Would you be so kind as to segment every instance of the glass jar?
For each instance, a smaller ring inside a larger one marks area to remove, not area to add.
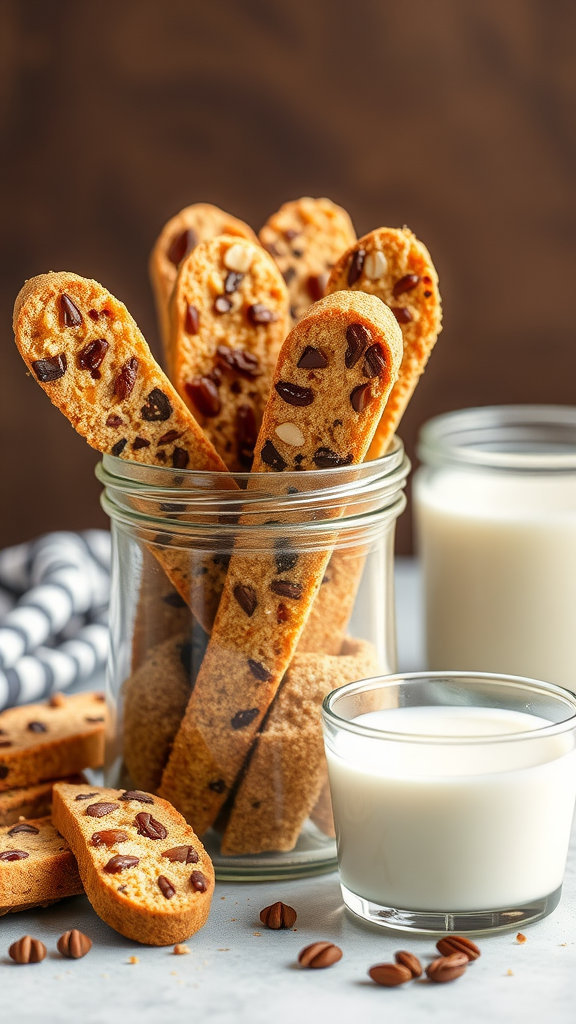
[[[306,875],[335,869],[336,853],[321,724],[321,702],[331,690],[350,681],[394,671],[396,663],[393,569],[394,522],[406,505],[403,490],[410,467],[401,442],[396,438],[387,456],[371,463],[303,473],[219,474],[152,467],[105,455],[96,473],[104,486],[102,503],[112,522],[111,653],[107,683],[113,723],[106,756],[106,784],[160,793],[176,805],[203,836],[220,878],[249,879]],[[254,629],[260,647],[240,653],[235,623],[241,624],[244,645]],[[278,685],[265,668],[276,658]],[[314,584],[306,615],[303,606],[310,579]],[[304,585],[292,582],[299,572]]]
[[[424,575],[427,663],[429,669],[453,669],[508,673],[546,680],[576,691],[576,408],[556,406],[504,406],[457,411],[431,420],[421,431],[418,452],[423,464],[414,477],[414,503],[418,542]]]

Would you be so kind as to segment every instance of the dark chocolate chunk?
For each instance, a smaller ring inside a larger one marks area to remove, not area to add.
[[[366,352],[362,371],[364,376],[371,378],[375,377],[381,374],[385,368],[386,364],[386,359],[384,351],[379,343],[376,343],[369,347]]]
[[[7,835],[12,836],[21,833],[35,834],[35,835],[39,834],[39,829],[33,825],[27,822],[19,822],[12,827],[8,830]]]
[[[290,266],[286,270],[282,272],[282,275],[286,284],[288,284],[294,279],[296,275],[296,271],[294,267]]]
[[[137,436],[134,440],[132,447],[133,450],[139,450],[150,446],[150,440],[144,438],[139,436]]]
[[[288,486],[287,490],[287,494],[295,494],[299,493],[299,489],[293,486]]]
[[[80,326],[83,322],[83,318],[78,308],[67,294],[63,293],[60,299],[61,312],[63,325],[66,327],[75,327]]]
[[[90,342],[79,351],[77,358],[78,366],[82,369],[90,370],[94,379],[99,379],[100,375],[98,369],[104,358],[109,347],[109,343],[103,339],[100,339]]]
[[[253,676],[259,681],[266,681],[270,679],[272,675],[261,663],[249,657],[248,662],[249,668]]]
[[[154,804],[153,798],[148,794],[142,791],[136,790],[127,790],[118,798],[122,801],[131,801],[133,800],[145,804]]]
[[[297,258],[301,258],[304,254],[304,250],[299,248],[293,248],[292,251],[293,255]]]
[[[363,412],[369,404],[372,398],[371,385],[370,383],[365,383],[353,389],[350,395],[350,401],[353,408],[357,413]]]
[[[261,374],[260,364],[257,358],[249,351],[239,348],[235,349],[224,345],[218,345],[216,352],[219,362],[225,369],[229,369],[249,378],[255,378]]]
[[[159,446],[171,443],[175,440],[181,436],[181,432],[174,430],[168,431],[159,438],[156,443],[158,447]]]
[[[176,891],[172,884],[165,876],[160,875],[157,880],[158,885],[162,893],[165,898],[170,899],[174,896]]]
[[[178,469],[185,469],[189,463],[189,455],[188,451],[180,447],[176,446],[173,450],[172,457],[172,467]]]
[[[9,862],[25,859],[29,857],[29,853],[25,851],[17,849],[13,849],[0,852],[0,861],[4,861]]]
[[[217,388],[214,382],[209,377],[197,376],[184,385],[186,393],[201,414],[208,417],[214,417],[221,411],[221,403]]]
[[[257,435],[255,414],[252,406],[243,404],[238,407],[236,414],[236,430],[239,462],[247,469],[250,469],[252,462]]]
[[[12,741],[8,740],[0,740],[0,747],[4,748],[9,747],[13,745]]]
[[[224,295],[220,295],[215,299],[213,308],[215,312],[221,315],[230,311],[232,307],[232,302]]]
[[[250,586],[246,584],[236,584],[233,590],[233,594],[237,602],[246,614],[251,618],[258,604],[256,591]]]
[[[280,624],[288,620],[289,618],[289,611],[283,603],[280,603],[277,608],[277,623]]]
[[[30,731],[34,733],[44,733],[48,731],[48,728],[45,724],[38,721],[32,721],[28,723],[27,728]]]
[[[360,278],[366,256],[366,250],[360,248],[353,253],[348,272],[347,282],[349,287],[350,287]]]
[[[93,792],[84,794],[79,794],[75,797],[75,801],[82,801],[86,800],[91,799],[97,796],[97,792]]]
[[[8,775],[10,770],[9,766],[8,766],[4,764],[0,764],[0,780],[1,780],[5,779]]]
[[[427,290],[423,292],[424,296],[424,297],[428,298],[431,297],[432,293],[432,292]]]
[[[166,858],[171,862],[184,863],[198,863],[199,859],[199,856],[194,847],[186,845],[175,847],[162,853],[162,856]]]
[[[310,275],[307,279],[306,284],[307,290],[313,302],[319,301],[320,299],[324,297],[329,276],[325,271],[317,275]]]
[[[353,455],[341,456],[327,447],[321,447],[317,449],[312,458],[313,461],[318,468],[335,468],[350,465],[353,460]]]
[[[297,237],[302,233],[301,230],[288,228],[289,229],[285,229],[283,233],[285,238],[290,241]]]
[[[121,417],[115,414],[110,414],[107,418],[106,422],[106,426],[112,428],[116,428],[123,424],[123,421]]]
[[[174,236],[167,251],[167,258],[176,266],[194,249],[197,244],[198,240],[196,233],[191,227]]]
[[[305,457],[304,455],[300,453],[294,456],[294,463],[298,466],[304,461]]]
[[[277,472],[282,472],[288,464],[279,453],[270,440],[267,440],[264,445],[261,451],[261,458],[263,462]]]
[[[194,335],[198,334],[199,330],[199,311],[193,304],[187,304],[186,309],[184,326],[187,333]]]
[[[217,552],[213,555],[212,560],[214,564],[220,567],[224,570],[227,570],[232,555],[228,552],[220,551],[222,552]]]
[[[218,779],[213,781],[208,784],[208,788],[213,791],[217,793],[222,794],[226,789],[226,785],[223,779]]]
[[[186,603],[179,593],[174,591],[161,598],[164,602],[172,607],[179,608],[186,608]]]
[[[406,324],[412,321],[412,315],[409,309],[404,307],[390,307],[392,312],[400,324]]]
[[[124,449],[127,443],[127,438],[123,438],[116,442],[111,449],[111,454],[116,457],[120,455]]]
[[[129,396],[133,389],[139,366],[137,357],[132,357],[125,362],[116,378],[114,392],[115,396],[121,401],[125,400]]]
[[[297,364],[298,368],[308,368],[312,369],[317,368],[325,368],[328,364],[328,358],[318,349],[311,346],[306,346]]]
[[[199,892],[205,892],[208,888],[206,879],[202,872],[198,870],[192,872],[190,880],[193,890]]]
[[[230,294],[234,293],[243,279],[244,275],[240,272],[230,271],[226,276],[224,283],[225,293]]]
[[[106,864],[103,870],[109,873],[119,873],[126,869],[134,867],[138,865],[140,861],[140,858],[128,855],[114,855]]]
[[[259,709],[257,708],[248,709],[239,711],[231,718],[231,725],[234,730],[238,730],[248,726],[259,716]]]
[[[303,387],[290,382],[280,381],[275,384],[275,389],[282,399],[288,404],[295,406],[309,406],[314,400],[315,395],[312,389],[307,387]]]
[[[49,357],[32,362],[32,367],[39,381],[43,383],[52,382],[60,378],[65,374],[67,367],[66,355],[63,353],[53,357]]]
[[[104,846],[111,847],[129,840],[128,833],[121,829],[110,829],[96,832],[91,836],[90,844],[95,847]]]
[[[282,573],[291,570],[296,564],[298,560],[298,553],[291,548],[289,541],[284,538],[277,538],[274,543],[275,553],[276,573]]]
[[[284,580],[273,580],[270,585],[270,589],[277,595],[295,600],[299,600],[302,596],[302,584],[294,583]]]
[[[147,397],[146,403],[141,409],[141,414],[144,420],[149,421],[164,421],[168,419],[172,413],[172,406],[166,394],[160,388],[154,388]]]
[[[348,346],[345,356],[345,365],[348,369],[354,366],[371,340],[371,334],[363,325],[355,323],[348,325],[346,332],[346,338]]]
[[[102,801],[89,805],[86,809],[86,815],[96,818],[99,818],[105,816],[119,808],[118,803],[106,802]]]
[[[259,325],[275,322],[278,320],[278,315],[267,307],[260,303],[255,303],[257,304],[250,305],[247,310],[247,317],[250,323],[256,326]]]
[[[105,720],[104,716],[86,716],[85,721],[91,724],[100,723],[105,721]]]
[[[396,298],[403,293],[413,290],[418,284],[420,280],[420,276],[415,274],[409,274],[405,275],[395,283],[393,290],[393,296]]]
[[[164,840],[168,834],[168,831],[164,825],[156,819],[148,812],[139,812],[135,818],[135,823],[137,827],[138,834],[152,840]]]

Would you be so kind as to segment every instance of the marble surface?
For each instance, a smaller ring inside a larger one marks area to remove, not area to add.
[[[496,1024],[573,1024],[576,1017],[576,834],[575,830],[562,902],[552,916],[524,929],[528,941],[519,945],[513,932],[485,938],[481,941],[482,956],[458,982],[437,986],[421,980],[396,989],[378,988],[365,974],[373,963],[391,960],[395,950],[409,948],[425,961],[435,953],[433,940],[384,931],[358,923],[342,908],[337,874],[283,883],[218,884],[208,925],[188,942],[190,955],[176,957],[170,948],[144,948],[118,935],[99,920],[83,896],[44,909],[0,918],[0,984],[2,1020],[24,1024],[40,1020],[45,1024],[155,1024],[159,1021],[193,1020],[218,1024],[259,1024],[328,1021],[343,1024],[355,1016],[370,1024],[385,1020],[398,1024],[418,1024],[438,1019],[444,1024],[474,1024],[486,1021]],[[397,574],[399,657],[403,669],[418,669],[422,659],[417,568],[408,560],[399,562]],[[316,939],[330,939],[343,948],[343,961],[324,971],[300,970],[296,965],[298,950]],[[39,965],[15,966],[5,954],[10,943],[28,932],[48,946],[48,957]],[[280,898],[298,910],[295,931],[272,932],[260,925],[259,910]],[[76,926],[91,937],[94,947],[83,961],[66,961],[55,950],[61,932]]]

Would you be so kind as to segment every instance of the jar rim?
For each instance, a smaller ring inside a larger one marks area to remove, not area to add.
[[[416,454],[425,465],[434,467],[457,466],[461,468],[484,469],[516,473],[552,473],[576,471],[576,407],[555,405],[505,405],[501,406],[474,407],[450,412],[433,418],[421,427]]]

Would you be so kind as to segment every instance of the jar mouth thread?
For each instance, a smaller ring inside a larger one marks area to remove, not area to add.
[[[576,472],[576,407],[568,406],[524,405],[510,405],[464,409],[437,416],[426,423],[421,430],[417,450],[418,457],[426,465],[435,467],[456,466],[463,468],[518,473],[557,473]]]

